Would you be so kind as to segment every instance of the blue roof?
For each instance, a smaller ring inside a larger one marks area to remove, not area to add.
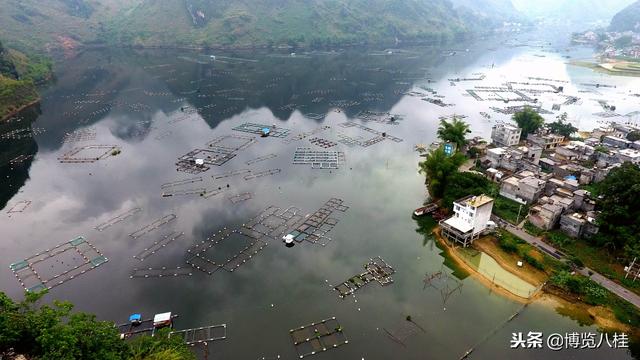
[[[268,133],[270,132],[270,128],[263,128],[262,131],[264,133]]]
[[[568,176],[567,177],[566,175],[565,180],[577,180],[576,176],[570,175]]]
[[[140,320],[142,319],[142,315],[140,314],[133,314],[129,317],[129,321],[133,321]]]

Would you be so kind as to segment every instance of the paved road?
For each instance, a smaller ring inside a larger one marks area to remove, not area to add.
[[[589,277],[594,281],[618,296],[624,299],[638,308],[640,308],[640,297],[636,294],[592,269],[585,267],[577,271],[583,275]],[[564,254],[554,247],[544,242],[541,238],[533,236],[518,228],[510,224],[503,224],[504,228],[512,234],[524,240],[530,244],[543,250],[551,255],[556,254],[555,258],[563,258]]]

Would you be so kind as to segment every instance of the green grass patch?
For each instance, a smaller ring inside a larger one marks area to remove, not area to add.
[[[495,199],[493,209],[493,213],[499,217],[513,224],[524,219],[528,212],[528,205],[523,205],[517,202],[502,196],[497,196]]]

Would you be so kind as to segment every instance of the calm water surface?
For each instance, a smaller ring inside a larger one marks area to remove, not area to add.
[[[289,55],[242,53],[217,54],[214,62],[208,54],[182,51],[100,50],[81,53],[56,65],[57,82],[45,90],[40,110],[30,110],[20,115],[21,120],[2,125],[2,132],[30,126],[39,130],[35,138],[0,140],[2,167],[0,266],[0,289],[18,299],[23,291],[8,265],[81,235],[108,256],[109,262],[50,291],[47,298],[71,300],[79,310],[94,312],[101,318],[123,323],[133,311],[150,315],[168,310],[178,314],[177,329],[227,323],[229,338],[210,347],[216,359],[296,358],[287,330],[336,315],[350,341],[348,345],[314,356],[319,359],[456,359],[510,317],[521,305],[491,292],[472,278],[455,273],[463,287],[446,298],[440,290],[423,285],[425,274],[441,271],[451,274],[439,249],[414,230],[418,227],[409,215],[425,198],[424,178],[417,174],[418,157],[413,146],[434,141],[439,116],[462,114],[472,126],[473,135],[488,137],[493,123],[509,118],[489,109],[507,105],[496,101],[476,101],[465,92],[475,86],[498,86],[506,81],[531,82],[530,76],[564,81],[564,94],[581,97],[577,105],[563,106],[574,123],[586,131],[600,124],[598,99],[607,99],[623,115],[638,109],[638,79],[611,77],[568,65],[565,56],[588,58],[591,50],[544,42],[531,35],[513,39],[496,39],[462,45],[455,49],[413,48],[388,52],[381,49]],[[334,240],[325,247],[304,243],[288,249],[277,240],[233,273],[218,271],[212,277],[196,271],[191,277],[130,279],[132,268],[185,266],[185,249],[222,228],[240,225],[270,205],[301,208],[304,214],[312,213],[331,197],[341,198],[349,208],[329,235]],[[176,171],[176,158],[221,135],[241,134],[231,129],[247,121],[291,129],[291,136],[326,125],[332,128],[315,136],[337,142],[339,132],[363,136],[338,125],[350,120],[403,139],[400,144],[387,140],[366,148],[339,145],[329,150],[345,151],[347,163],[338,170],[312,170],[310,166],[292,165],[293,153],[298,145],[323,150],[305,140],[286,143],[276,138],[262,138],[226,164],[201,174],[206,188],[229,187],[228,191],[207,199],[196,196],[162,197],[161,184],[195,176]],[[535,303],[477,347],[471,358],[563,359],[568,358],[631,358],[625,350],[557,352],[508,350],[512,331],[573,332],[595,331],[557,313],[553,308]],[[374,256],[381,256],[397,270],[393,284],[384,288],[373,282],[360,290],[356,296],[341,300],[331,286],[363,271],[362,264]],[[92,164],[62,164],[56,159],[73,147],[93,144],[118,145],[123,153]],[[171,230],[186,232],[184,236],[142,262],[131,257]],[[386,111],[405,116],[397,126],[353,119],[362,110]],[[278,168],[282,173],[250,180],[239,177],[214,180],[211,175],[247,168],[257,171]],[[400,345],[384,334],[404,326],[407,314],[423,328]],[[170,213],[178,219],[134,241],[128,234]],[[93,227],[135,206],[144,211],[99,233]],[[95,130],[96,139],[72,144],[62,142],[66,133],[85,128]],[[450,107],[440,107],[404,93],[415,91],[434,97],[423,88],[432,88]],[[557,94],[539,94],[538,99],[546,110],[567,99]],[[227,197],[244,192],[255,194],[251,200],[234,205]],[[32,203],[23,213],[6,214],[12,206],[25,199]],[[473,77],[484,74],[484,81],[449,83],[448,78]],[[19,165],[8,165],[9,160],[19,155],[34,155]],[[271,153],[278,156],[247,166],[248,161]],[[455,275],[438,288],[454,287]],[[597,83],[616,87],[598,88],[588,85]],[[632,115],[619,121],[636,121]],[[487,120],[479,112],[492,114]],[[194,107],[200,110],[185,117]]]

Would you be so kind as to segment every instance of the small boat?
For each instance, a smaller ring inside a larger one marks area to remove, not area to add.
[[[418,217],[421,216],[425,215],[425,210],[426,212],[427,207],[421,207],[417,209],[416,209],[413,214]]]
[[[437,210],[438,206],[432,203],[425,206],[416,209],[413,213],[414,216],[418,217],[429,214]]]

